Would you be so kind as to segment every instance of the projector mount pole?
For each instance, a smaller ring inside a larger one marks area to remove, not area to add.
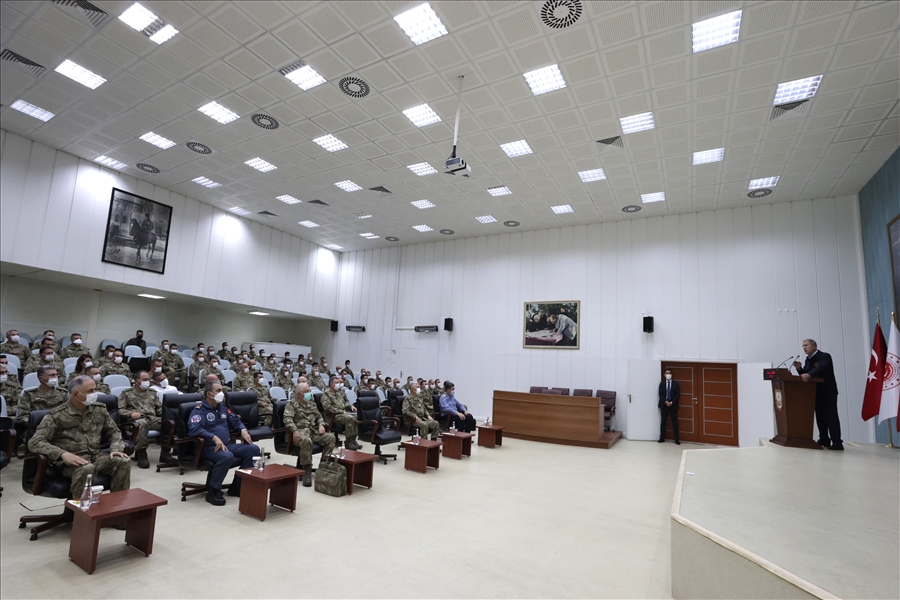
[[[458,100],[458,104],[456,114],[454,130],[454,135],[452,152],[450,158],[456,158],[460,114],[461,102],[461,98],[464,75],[459,75]]]

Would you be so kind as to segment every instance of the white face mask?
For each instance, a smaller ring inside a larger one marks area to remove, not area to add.
[[[170,348],[170,353],[175,354],[177,353],[177,348]]]
[[[84,404],[89,406],[97,403],[98,399],[98,392],[91,392],[85,396]]]
[[[111,358],[115,355],[114,354],[113,352],[109,352],[108,354],[107,352],[107,357],[110,358]]]
[[[322,364],[323,367],[327,366],[327,362],[323,361]]]
[[[318,369],[314,369],[313,372],[314,375],[318,375],[319,373]]]
[[[4,374],[5,375],[0,375],[0,384],[5,384],[8,380],[8,375]]]
[[[155,373],[159,373],[162,372],[162,367],[160,366],[156,366],[154,370]]]
[[[372,384],[368,387],[370,387],[370,390],[374,390],[376,388],[375,384]]]
[[[269,359],[269,364],[275,364],[275,360],[273,359]]]
[[[44,356],[44,360],[48,362],[52,361],[54,357],[54,353],[50,353]]]
[[[93,380],[96,382],[100,382],[101,380],[102,379],[100,373],[93,375]]]
[[[672,375],[670,374],[666,374],[665,376],[666,380],[670,380],[672,379]]]
[[[243,373],[247,374],[248,372],[249,374],[249,368],[244,367],[246,368],[243,369]]]
[[[201,356],[197,359],[199,363],[201,363],[205,362],[205,358],[202,356]]]
[[[93,365],[92,361],[86,361],[83,363],[85,368],[89,368],[93,366]]]
[[[166,388],[168,385],[168,381],[166,377],[159,382],[159,387],[164,388]]]
[[[52,388],[56,388],[57,387],[59,383],[59,379],[57,378],[49,378],[47,382],[47,386]]]
[[[140,389],[145,390],[149,389],[150,385],[150,381],[146,381],[140,381],[139,384]]]
[[[10,337],[10,341],[14,343],[18,343],[20,338],[18,335],[14,335]]]
[[[214,397],[215,402],[219,404],[223,403],[224,402],[225,396],[224,392],[220,391]]]
[[[163,344],[163,350],[167,350],[169,349],[169,345],[167,344]]]
[[[77,340],[73,340],[72,343],[79,346],[83,344],[83,340],[79,339],[75,339]]]
[[[45,336],[46,338],[51,340],[51,341],[55,339],[55,336],[52,334],[50,335]]]
[[[219,363],[217,362],[211,362],[211,367],[215,368],[217,367]]]
[[[117,364],[121,364],[123,359],[123,357],[118,357],[118,356],[114,358],[114,362]]]

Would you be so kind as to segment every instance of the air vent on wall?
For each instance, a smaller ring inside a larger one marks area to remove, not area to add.
[[[148,173],[155,174],[161,171],[156,167],[146,163],[136,163],[136,167],[141,170]]]
[[[266,210],[264,210],[257,213],[258,215],[263,216],[269,219],[273,219],[277,218],[277,215]]]
[[[382,186],[375,186],[377,187],[369,188],[369,191],[371,191],[382,194],[392,194],[389,190]]]
[[[598,151],[602,152],[607,149],[612,148],[624,149],[624,144],[621,136],[615,136],[613,137],[607,138],[595,141],[598,145]]]
[[[186,147],[191,150],[197,153],[207,155],[212,153],[212,150],[207,146],[198,142],[191,141],[186,143]]]
[[[315,199],[308,202],[310,204],[315,204],[323,206],[328,206],[330,205],[326,203],[321,200],[317,199]]]
[[[770,121],[785,116],[804,116],[808,113],[809,107],[809,99],[782,104],[773,107],[770,118]]]
[[[4,48],[0,53],[0,60],[21,64],[23,66],[35,77],[41,77],[46,71],[45,67],[22,56],[8,49]]]
[[[367,96],[370,92],[370,86],[363,80],[359,78],[351,76],[341,78],[338,85],[341,91],[352,98],[361,98]]]
[[[86,0],[52,0],[55,4],[71,8],[77,8],[81,9],[88,20],[95,29],[99,29],[109,21],[113,16]]]
[[[541,11],[541,18],[545,25],[549,27],[558,29],[568,27],[577,22],[582,13],[582,5],[580,0],[549,0],[543,4]]]
[[[761,188],[750,191],[747,195],[748,198],[753,198],[753,199],[765,197],[773,193],[773,190],[766,188]]]
[[[269,115],[261,113],[253,114],[251,118],[253,123],[262,128],[269,130],[273,130],[279,128],[279,122],[273,117]]]

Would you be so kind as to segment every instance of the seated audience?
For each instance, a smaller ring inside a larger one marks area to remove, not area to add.
[[[123,391],[118,398],[119,414],[124,424],[130,424],[138,431],[135,440],[135,457],[138,467],[144,469],[149,468],[150,464],[147,454],[147,449],[149,445],[148,431],[160,431],[162,420],[162,407],[156,392],[150,389],[151,383],[149,374],[142,370],[136,373],[133,387]],[[159,462],[163,464],[176,464],[175,460],[170,454],[170,448],[162,446]]]
[[[28,347],[24,344],[20,343],[20,337],[17,330],[11,329],[6,332],[6,337],[4,341],[0,346],[0,353],[13,355],[19,358],[21,364],[24,366],[25,362],[32,356]]]
[[[178,351],[178,346],[175,342],[168,345],[168,350],[161,355],[163,371],[166,375],[170,384],[175,386],[186,388],[187,384],[187,372],[182,358]]]
[[[123,375],[132,380],[132,373],[129,365],[124,362],[124,353],[120,350],[115,350],[112,363],[108,363],[102,366],[100,372],[103,377],[113,374]]]
[[[221,350],[219,350],[217,354],[222,359],[228,360],[229,362],[233,362],[235,358],[233,350],[229,351],[227,342],[223,342]]]
[[[333,422],[335,426],[342,426],[346,436],[346,448],[350,450],[358,450],[362,448],[357,442],[358,428],[355,414],[356,408],[350,404],[342,389],[342,382],[339,376],[333,376],[329,383],[329,387],[321,396],[321,404],[326,417],[333,415]]]
[[[326,388],[323,378],[320,374],[320,369],[318,363],[313,363],[312,368],[312,374],[307,377],[310,387],[314,387],[323,392]]]
[[[60,349],[60,345],[55,339],[55,332],[52,330],[46,330],[40,339],[36,339],[32,345],[32,350],[37,349],[45,345],[45,342],[49,342],[49,343],[53,348],[54,352],[58,353]]]
[[[150,361],[162,360],[163,356],[169,351],[169,340],[162,340],[160,347],[153,354]]]
[[[257,354],[255,345],[251,344],[249,347],[249,352],[248,350],[247,355],[249,358],[256,359],[260,356]]]
[[[327,361],[325,357],[324,356],[319,360],[320,369],[323,374],[326,374],[331,375],[331,371],[329,370]]]
[[[254,386],[254,377],[256,362],[254,359],[247,359],[249,360],[240,365],[240,369],[232,382],[232,391],[246,391]]]
[[[198,385],[198,381],[200,378],[200,372],[205,370],[207,366],[206,363],[206,356],[203,351],[197,350],[193,356],[193,362],[188,369],[188,376],[194,383],[194,385]]]
[[[344,370],[352,377],[355,379],[355,377],[354,373],[351,368],[351,362],[348,358],[345,362]]]
[[[18,376],[17,369],[11,367],[6,354],[0,354],[0,365],[6,366],[9,370],[9,378],[15,382],[20,384]]]
[[[284,389],[287,396],[291,398],[295,385],[293,381],[289,367],[283,366],[276,377],[274,379],[272,383],[273,386],[280,387]]]
[[[248,391],[256,392],[259,412],[259,425],[272,427],[273,418],[273,403],[269,394],[269,390],[264,377],[261,372],[254,373],[254,384]]]
[[[101,369],[108,364],[114,364],[113,360],[115,355],[116,348],[112,345],[108,344],[104,349],[102,354],[96,362]]]
[[[297,373],[300,375],[307,375],[307,365],[304,358],[301,355],[296,362],[292,365],[291,372],[293,373]]]
[[[145,354],[147,345],[145,340],[143,338],[143,330],[137,330],[135,336],[127,341],[123,344],[123,348],[131,345],[140,347],[143,354]]]
[[[111,394],[110,388],[107,384],[102,382],[102,377],[100,374],[100,367],[93,365],[85,368],[84,375],[90,377],[96,384],[96,392],[103,394]],[[68,380],[67,385],[71,382]]]
[[[13,379],[10,375],[8,366],[0,363],[0,394],[6,401],[7,411],[10,416],[15,416],[16,408],[19,402],[20,394],[22,389],[17,379]]]
[[[277,358],[275,354],[271,353],[268,357],[264,364],[262,365],[262,369],[268,372],[274,376],[278,372],[279,366],[277,362]]]
[[[84,344],[84,341],[81,334],[77,333],[73,333],[70,337],[70,344],[60,350],[60,356],[62,359],[73,358],[77,358],[87,351]]]
[[[218,381],[224,381],[224,376],[221,370],[220,365],[220,360],[218,356],[214,354],[210,354],[209,363],[205,371],[206,374],[215,374]]]
[[[305,473],[303,477],[303,486],[311,487],[312,459],[313,442],[322,445],[322,457],[329,456],[333,451],[335,443],[335,435],[326,432],[324,420],[318,410],[314,401],[309,387],[304,381],[297,385],[296,393],[286,405],[284,413],[284,426],[291,432],[293,444],[299,446],[299,466]]]
[[[466,406],[457,401],[455,395],[455,385],[450,381],[444,382],[444,391],[440,398],[440,404],[442,417],[450,415],[451,420],[459,431],[468,432],[474,431],[476,426],[474,417],[468,412]]]
[[[23,373],[26,375],[30,373],[35,372],[42,366],[54,366],[58,373],[65,373],[63,363],[58,357],[51,345],[42,346],[37,355],[33,355],[31,359],[24,367]]]
[[[406,383],[401,388],[409,394],[410,392],[410,388],[412,381],[413,383],[413,377],[408,375]]]
[[[412,427],[417,428],[420,436],[426,439],[430,433],[431,440],[437,440],[441,431],[439,423],[433,419],[431,412],[431,401],[430,397],[426,401],[420,393],[418,382],[411,383],[411,393],[403,399],[402,408],[404,416],[409,416],[413,418]]]
[[[89,353],[85,353],[78,357],[74,368],[71,374],[67,377],[66,384],[77,376],[82,375],[87,375],[87,369],[88,369],[94,366],[93,358]]]
[[[166,374],[162,372],[151,373],[151,384],[150,389],[153,390],[161,401],[164,394],[171,393],[182,394],[182,392],[169,384]]]

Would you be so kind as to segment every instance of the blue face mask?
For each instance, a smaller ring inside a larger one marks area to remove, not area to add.
[[[455,397],[455,390],[451,390],[449,393],[449,394],[451,397]]]

